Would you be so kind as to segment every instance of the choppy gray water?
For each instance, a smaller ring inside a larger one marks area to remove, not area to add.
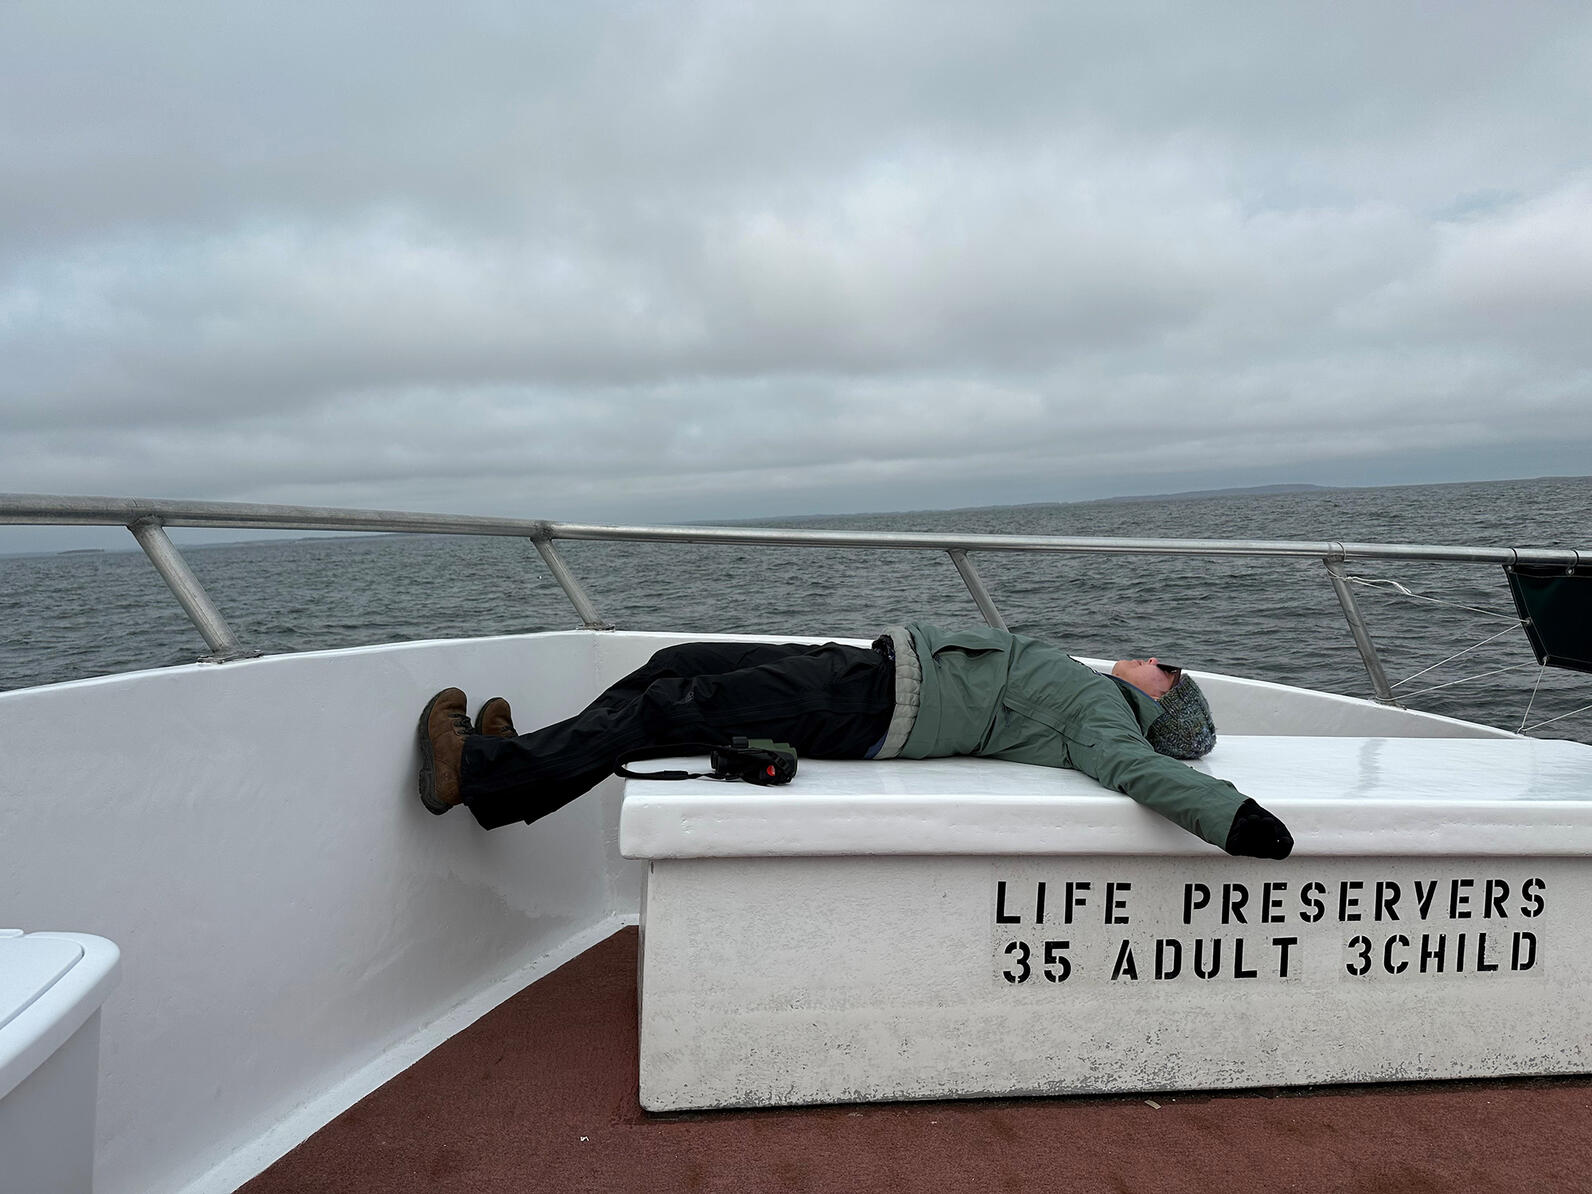
[[[1315,561],[1146,557],[1019,556],[991,552],[973,558],[1012,629],[1052,639],[1077,655],[1151,654],[1195,666],[1361,696],[1370,687],[1321,563]],[[501,538],[361,536],[184,548],[184,554],[244,644],[270,652],[570,628],[578,621],[531,544]],[[1592,478],[1561,479],[1014,507],[784,520],[782,526],[1020,534],[1427,542],[1491,546],[1592,547]],[[888,624],[911,620],[978,623],[978,613],[944,553],[569,542],[559,548],[606,618],[627,629],[871,637]],[[137,551],[0,557],[0,690],[193,661],[205,647],[149,563]],[[1504,629],[1504,637],[1405,686],[1404,693],[1506,667],[1513,670],[1405,699],[1410,706],[1518,730],[1539,675],[1523,633],[1508,627],[1513,611],[1501,568],[1390,563],[1354,566],[1357,575],[1396,580],[1414,592],[1493,612],[1505,620],[1361,588],[1355,589],[1393,681],[1398,681]],[[1592,703],[1592,676],[1550,670],[1539,676],[1530,725]],[[1544,725],[1535,733],[1592,741],[1592,710]]]

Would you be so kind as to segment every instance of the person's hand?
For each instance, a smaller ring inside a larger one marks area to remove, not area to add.
[[[1292,836],[1283,823],[1252,799],[1246,799],[1235,814],[1224,848],[1229,855],[1273,859],[1283,859],[1289,856],[1294,844]]]

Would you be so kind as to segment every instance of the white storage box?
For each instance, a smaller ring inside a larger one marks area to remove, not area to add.
[[[620,851],[649,863],[642,918],[640,1101],[649,1110],[1029,1094],[1096,1093],[1592,1072],[1592,746],[1542,740],[1226,737],[1199,767],[1226,777],[1286,821],[1298,845],[1286,862],[1232,858],[1077,772],[971,758],[881,762],[806,761],[789,787],[752,788],[703,780],[627,784]]]
[[[0,1194],[86,1194],[92,1187],[94,1130],[98,1069],[100,1007],[116,982],[120,952],[112,942],[96,936],[70,933],[32,933],[0,928]]]

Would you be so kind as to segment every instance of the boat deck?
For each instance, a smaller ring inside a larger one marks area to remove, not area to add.
[[[637,1097],[636,930],[627,928],[518,994],[373,1093],[246,1185],[242,1194],[387,1192],[696,1191],[1056,1190],[1148,1194],[1210,1190],[1344,1192],[1464,1191],[1584,1191],[1592,1186],[1592,1078],[1509,1080],[1141,1097],[1013,1099],[653,1115],[641,1110]]]

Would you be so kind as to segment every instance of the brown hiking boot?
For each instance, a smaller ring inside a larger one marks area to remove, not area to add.
[[[459,689],[450,687],[439,692],[427,703],[420,717],[418,732],[421,755],[419,775],[419,794],[424,805],[431,813],[441,815],[460,802],[460,775],[464,738],[474,732],[466,711],[466,694]]]
[[[474,725],[475,734],[511,738],[518,736],[512,722],[509,702],[503,697],[492,697],[480,707]]]

